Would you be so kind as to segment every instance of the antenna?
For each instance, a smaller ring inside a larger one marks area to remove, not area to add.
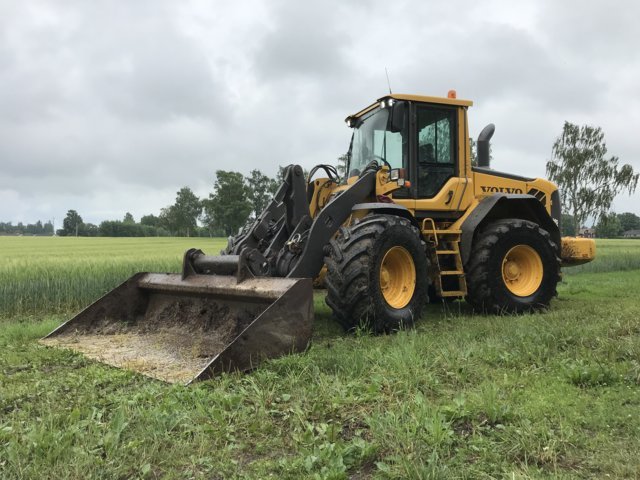
[[[387,67],[385,67],[385,72],[387,80],[389,91],[390,94],[392,94],[392,91],[389,79],[388,70],[387,72]]]

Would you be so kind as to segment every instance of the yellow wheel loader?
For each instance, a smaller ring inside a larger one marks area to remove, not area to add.
[[[305,178],[301,167],[293,164],[286,169],[284,181],[262,214],[229,240],[227,248],[215,257],[193,248],[185,253],[181,274],[138,273],[41,340],[44,344],[70,348],[109,364],[133,370],[170,382],[188,382],[209,378],[222,371],[251,370],[263,360],[306,349],[311,338],[313,318],[313,281],[321,278],[326,287],[326,300],[336,320],[347,330],[363,325],[375,332],[390,332],[415,323],[425,302],[464,298],[477,312],[518,313],[546,309],[555,294],[561,267],[586,263],[595,257],[595,242],[590,239],[560,237],[561,208],[558,188],[549,181],[496,171],[490,168],[489,142],[495,127],[488,125],[477,140],[477,165],[472,164],[467,117],[472,102],[458,99],[452,90],[446,98],[398,94],[389,94],[345,120],[353,132],[343,179],[332,165],[319,165]]]

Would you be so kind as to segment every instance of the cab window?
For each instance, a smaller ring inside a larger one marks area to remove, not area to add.
[[[373,143],[374,146],[373,150],[376,157],[385,158],[392,168],[399,168],[403,167],[404,161],[404,153],[402,132],[394,132],[387,130],[374,130]]]
[[[455,151],[454,147],[455,121],[455,109],[441,109],[418,105],[416,109],[418,147],[417,151],[418,163],[418,198],[430,198],[436,195],[449,178],[455,176]]]

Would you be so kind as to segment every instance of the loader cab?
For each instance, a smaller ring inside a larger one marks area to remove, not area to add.
[[[374,161],[379,165],[385,164],[392,168],[406,168],[408,164],[408,151],[409,139],[406,118],[406,105],[402,102],[396,102],[392,99],[386,99],[377,106],[365,112],[362,116],[355,118],[348,118],[347,122],[354,130],[348,154],[347,177],[358,176]]]
[[[458,99],[395,94],[382,98],[367,108],[346,119],[348,125],[354,129],[348,156],[347,177],[358,177],[374,160],[378,165],[385,164],[392,168],[403,168],[410,186],[393,192],[393,197],[408,208],[416,210],[450,210],[465,193],[458,189],[458,180],[465,177],[467,156],[466,109],[472,102]]]

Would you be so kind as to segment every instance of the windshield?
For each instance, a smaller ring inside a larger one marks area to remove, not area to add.
[[[349,152],[348,177],[360,175],[367,165],[375,160],[380,165],[387,163],[393,168],[399,168],[403,166],[403,160],[406,156],[405,152],[407,143],[404,137],[405,133],[402,129],[398,131],[391,131],[391,108],[381,108],[376,109],[362,117],[356,125],[354,131]]]

